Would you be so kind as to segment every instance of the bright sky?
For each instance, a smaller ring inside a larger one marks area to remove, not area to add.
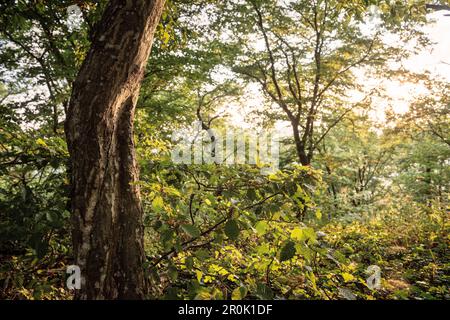
[[[440,11],[428,14],[427,17],[429,24],[423,29],[434,44],[416,55],[402,62],[402,64],[406,69],[416,73],[428,72],[435,77],[450,81],[450,17],[444,15],[449,13]],[[391,106],[394,111],[400,114],[407,112],[410,104],[416,97],[426,94],[426,89],[422,86],[407,82],[402,83],[398,81],[385,80],[383,86],[387,95],[392,99],[389,101],[379,99],[375,101],[375,109],[371,114],[372,119],[381,122],[385,122],[385,111],[387,107]]]
[[[426,50],[405,62],[405,66],[409,69],[416,72],[430,71],[432,73],[443,77],[450,81],[450,16],[444,16],[449,13],[441,11],[426,15],[430,23],[425,29],[430,38],[435,44],[435,45]],[[436,22],[432,23],[433,19]]]

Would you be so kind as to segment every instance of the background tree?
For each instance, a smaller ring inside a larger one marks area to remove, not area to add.
[[[404,5],[381,2],[379,16],[373,18],[372,22],[365,12],[369,6],[368,2],[356,1],[347,2],[326,0],[308,1],[289,1],[285,2],[249,0],[244,2],[226,1],[223,6],[224,16],[219,23],[221,30],[225,30],[226,43],[235,49],[229,61],[230,67],[237,73],[249,80],[258,83],[266,96],[281,112],[271,119],[281,119],[290,123],[298,161],[304,165],[309,165],[318,146],[327,135],[352,109],[360,104],[349,101],[348,91],[361,90],[352,71],[357,68],[379,66],[400,53],[397,49],[383,41],[381,33],[391,31],[406,38],[418,37],[419,33],[411,33],[405,18],[418,21],[417,11],[423,12],[425,7],[414,6],[410,8]],[[402,19],[403,26],[401,30],[396,22]],[[226,24],[232,19],[234,24]],[[409,9],[413,14],[406,14]]]

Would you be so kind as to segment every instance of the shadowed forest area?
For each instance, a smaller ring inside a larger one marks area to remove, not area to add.
[[[70,299],[343,300],[450,300],[450,190],[450,1],[362,0],[97,0],[19,0],[0,3],[0,299],[63,300]]]

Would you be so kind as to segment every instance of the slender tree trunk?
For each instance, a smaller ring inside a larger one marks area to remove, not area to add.
[[[425,181],[427,185],[427,188],[425,194],[426,199],[427,207],[431,208],[432,207],[433,191],[432,178],[431,176],[432,170],[428,165],[425,170]]]
[[[333,197],[333,205],[336,211],[337,210],[339,209],[337,198],[337,191],[335,185],[333,181],[330,181],[329,183],[330,185],[329,190],[330,190]],[[330,177],[331,179],[332,172],[331,168],[327,165],[325,165],[326,170],[328,174]],[[328,213],[328,220],[331,220],[332,216],[331,210],[329,210]]]
[[[303,166],[307,166],[310,165],[311,161],[310,157],[307,154],[305,149],[305,145],[302,141],[300,135],[300,133],[298,127],[298,123],[292,122],[291,122],[295,144],[297,155],[300,162]]]
[[[154,33],[164,5],[164,0],[110,0],[101,20],[96,28],[91,48],[73,85],[73,89],[66,122],[66,133],[72,165],[72,183],[73,239],[76,264],[81,268],[82,288],[77,294],[78,299],[141,299],[145,297],[147,290],[143,267],[144,257],[142,212],[139,189],[135,183],[138,179],[138,169],[136,164],[133,137],[133,122],[135,108],[144,71],[151,49]]]

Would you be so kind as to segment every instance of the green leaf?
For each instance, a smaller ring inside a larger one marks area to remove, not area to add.
[[[52,222],[50,223],[55,223],[58,219],[59,218],[57,214],[57,213],[50,211],[51,212],[46,212],[46,217],[47,221]]]
[[[310,248],[303,244],[298,244],[294,247],[296,248],[296,252],[305,258],[308,262],[311,261],[312,257],[312,253]]]
[[[257,230],[258,235],[262,236],[262,235],[266,234],[269,227],[268,223],[264,221],[259,221],[255,226],[256,232]]]
[[[310,281],[314,290],[317,292],[318,291],[316,278],[314,273],[312,272],[308,272],[306,275],[306,276]]]
[[[164,207],[164,202],[162,197],[161,196],[157,196],[153,199],[152,203],[152,207],[155,212],[161,212]]]
[[[167,45],[170,40],[170,34],[166,31],[164,31],[163,38],[162,36],[164,44]]]
[[[235,240],[238,238],[240,231],[239,227],[236,221],[234,220],[229,220],[226,224],[224,229],[225,233],[229,239],[234,240]]]
[[[190,256],[185,259],[185,265],[188,270],[192,270],[192,269],[194,266],[194,260],[192,256]]]
[[[354,280],[355,278],[352,274],[344,272],[340,275],[343,277],[344,281],[345,282],[349,282]]]
[[[185,225],[181,225],[182,230],[191,237],[194,238],[196,238],[200,236],[200,231],[196,226],[188,224],[183,224]]]
[[[36,145],[37,144],[42,147],[47,148],[48,148],[48,146],[44,140],[40,138],[39,137],[36,141]]]
[[[295,240],[299,241],[303,239],[303,234],[302,229],[297,227],[298,228],[293,229],[291,233],[291,237],[294,241]]]
[[[257,286],[256,292],[256,296],[262,300],[273,300],[274,295],[272,290],[266,285],[262,283],[258,283]]]
[[[173,239],[173,235],[174,235],[173,231],[168,229],[163,229],[160,234],[160,238],[162,242],[162,243],[166,243],[171,241]]]
[[[178,272],[176,268],[177,267],[171,266],[168,270],[168,274],[169,276],[172,281],[176,281],[178,278]]]
[[[172,187],[165,187],[164,189],[165,193],[176,197],[181,197],[181,193],[176,188]]]
[[[245,298],[247,294],[247,290],[246,287],[242,286],[237,288],[232,292],[232,300],[241,300]]]
[[[207,259],[208,257],[209,259],[209,252],[207,250],[201,249],[199,250],[198,250],[194,253],[195,257],[201,261],[203,261]]]
[[[211,294],[209,290],[205,288],[201,288],[195,297],[195,300],[210,300],[212,299]]]
[[[196,277],[198,282],[202,282],[201,281],[203,274],[200,270],[196,270]]]
[[[312,243],[316,242],[316,234],[314,230],[315,229],[309,228],[305,228],[301,231],[303,231],[305,238],[305,240],[311,240],[308,242]]]
[[[256,248],[257,250],[258,255],[263,255],[270,252],[270,248],[269,244],[266,243],[261,245]]]
[[[292,241],[286,241],[282,248],[280,252],[280,262],[286,261],[292,259],[295,255],[296,251],[295,247],[295,243]]]
[[[322,219],[322,213],[320,209],[317,209],[316,214],[317,219],[320,220]]]
[[[223,242],[224,238],[224,236],[222,232],[216,232],[214,235],[214,243],[221,244]]]
[[[255,190],[253,189],[248,189],[247,193],[247,197],[251,200],[253,201],[256,200],[257,196]]]

